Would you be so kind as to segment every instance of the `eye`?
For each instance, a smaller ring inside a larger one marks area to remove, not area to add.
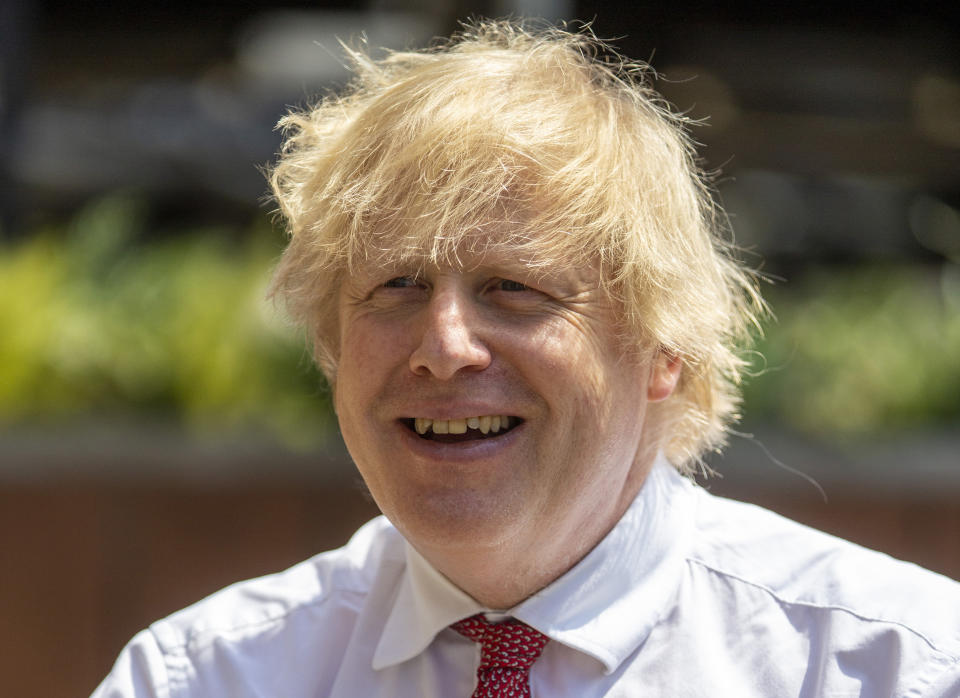
[[[494,277],[487,283],[486,290],[491,300],[505,307],[517,308],[521,307],[526,308],[544,301],[547,297],[541,289],[511,278],[501,277]]]
[[[522,283],[508,279],[502,279],[497,282],[496,287],[499,290],[507,292],[519,292],[529,290],[528,286]]]
[[[420,286],[420,282],[416,277],[408,276],[402,276],[390,279],[383,284],[383,287],[388,288],[416,288]]]

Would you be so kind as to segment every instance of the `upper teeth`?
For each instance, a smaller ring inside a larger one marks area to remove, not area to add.
[[[435,434],[465,434],[468,428],[477,429],[484,434],[491,432],[495,433],[510,426],[510,417],[506,415],[486,415],[461,419],[437,420],[426,418],[414,418],[415,430],[422,435],[431,429]]]

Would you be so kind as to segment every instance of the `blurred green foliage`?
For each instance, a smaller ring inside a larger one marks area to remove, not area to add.
[[[142,241],[143,206],[134,198],[112,197],[98,202],[80,213],[66,231],[46,231],[0,249],[0,423],[81,416],[172,417],[199,431],[256,427],[294,446],[310,447],[322,442],[332,425],[327,392],[304,347],[304,342],[285,326],[265,296],[271,267],[280,251],[280,240],[267,227],[241,235],[221,230],[188,231],[153,242]]]
[[[73,417],[132,415],[135,419],[173,418],[196,430],[258,429],[295,448],[321,445],[334,425],[324,381],[312,366],[301,338],[280,320],[280,315],[264,298],[271,270],[283,243],[265,224],[248,231],[196,230],[146,241],[143,235],[144,208],[136,199],[119,196],[99,201],[78,215],[67,230],[45,231],[0,247],[0,425]],[[960,415],[960,267],[948,264],[940,268],[887,267],[815,271],[766,291],[777,318],[759,342],[754,376],[745,385],[745,412],[750,419],[774,420],[822,438],[866,434],[933,423],[956,423]]]
[[[831,437],[852,437],[924,426],[940,427],[960,424],[960,267],[948,263],[938,267],[876,265],[857,268],[817,269],[806,272],[801,279],[770,288],[765,294],[776,317],[755,347],[762,356],[753,362],[757,375],[748,381],[745,390],[745,412],[748,418],[759,417],[785,423],[802,432]]]

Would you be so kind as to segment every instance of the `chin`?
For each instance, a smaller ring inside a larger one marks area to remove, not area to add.
[[[403,507],[395,508],[393,512],[385,510],[387,516],[408,540],[417,547],[449,548],[462,547],[476,549],[502,546],[523,524],[520,510],[507,504],[502,498],[492,495],[478,496],[471,492],[453,491],[445,494],[432,493],[405,500]]]

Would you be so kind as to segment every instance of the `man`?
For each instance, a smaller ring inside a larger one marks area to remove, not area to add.
[[[647,84],[644,67],[620,61],[590,37],[556,30],[530,32],[510,23],[476,23],[444,47],[374,61],[355,53],[356,80],[346,94],[285,118],[286,144],[270,179],[292,237],[276,274],[275,293],[310,333],[317,361],[329,378],[344,439],[383,516],[369,523],[341,550],[326,553],[277,575],[236,585],[145,630],[127,647],[96,696],[544,696],[960,696],[960,593],[947,579],[804,528],[760,509],[711,497],[685,478],[706,450],[718,448],[736,411],[740,361],[734,349],[762,307],[749,276],[728,256],[680,118],[671,114]]]

